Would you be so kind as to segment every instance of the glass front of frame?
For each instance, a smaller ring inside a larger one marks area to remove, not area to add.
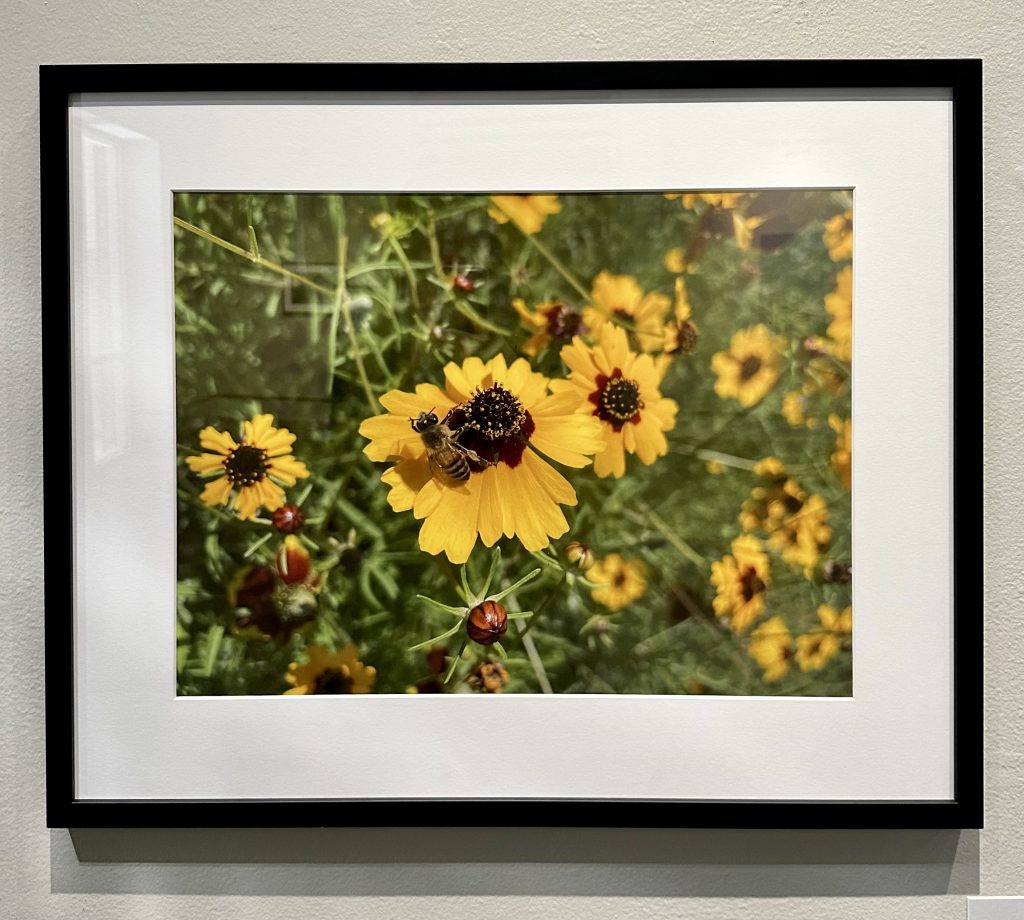
[[[593,193],[361,194],[176,192],[173,196],[178,516],[177,565],[177,694],[184,696],[308,694],[601,694],[849,697],[852,693],[851,375],[852,361],[853,195],[848,188]]]

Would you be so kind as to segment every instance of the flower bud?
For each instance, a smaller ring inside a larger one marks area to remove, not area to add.
[[[304,515],[301,509],[295,504],[285,504],[273,513],[273,525],[280,532],[286,534],[294,534],[300,531],[304,523]]]
[[[394,228],[394,219],[391,214],[384,212],[379,212],[370,218],[370,225],[383,236],[389,236]]]
[[[495,643],[506,633],[508,626],[508,617],[506,609],[500,604],[492,600],[485,600],[470,611],[467,620],[466,627],[469,638],[478,644],[487,645]]]
[[[806,353],[813,357],[822,357],[828,354],[828,348],[823,339],[817,336],[810,336],[805,339],[803,343],[803,347]]]
[[[477,288],[475,283],[466,273],[458,273],[452,278],[451,285],[454,290],[464,293],[472,293]]]
[[[310,554],[299,538],[293,535],[287,535],[278,550],[276,558],[276,569],[281,580],[290,585],[303,583],[307,581],[311,568],[311,561]]]
[[[573,541],[566,545],[564,552],[565,557],[570,564],[582,571],[586,571],[593,565],[595,560],[592,550],[587,544],[577,541]]]

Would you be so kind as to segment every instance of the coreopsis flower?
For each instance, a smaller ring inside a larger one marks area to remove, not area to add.
[[[647,567],[641,560],[627,559],[617,553],[611,553],[591,566],[586,578],[599,587],[593,588],[591,594],[595,601],[612,610],[622,609],[644,595],[647,589]]]
[[[350,644],[338,651],[330,652],[318,646],[307,647],[308,659],[306,664],[290,663],[285,679],[293,688],[285,691],[286,695],[337,694],[359,694],[371,692],[376,676],[376,669],[359,661],[356,645]]]
[[[509,680],[509,675],[507,670],[501,662],[493,661],[489,661],[480,663],[470,677],[470,684],[483,693],[501,693]]]
[[[733,632],[742,633],[753,624],[765,609],[765,593],[771,582],[770,560],[763,551],[761,542],[755,537],[745,533],[733,540],[731,546],[732,554],[712,564],[710,582],[716,589],[716,595],[712,602],[715,613],[724,620]]]
[[[764,218],[759,216],[748,217],[733,211],[732,217],[734,237],[738,248],[743,251],[749,251],[752,247],[755,232],[764,222]]]
[[[521,298],[513,298],[512,304],[527,329],[532,329],[533,333],[521,349],[524,354],[533,357],[540,353],[552,341],[568,344],[575,335],[585,335],[589,330],[584,322],[581,311],[561,301],[549,301],[538,303],[531,311]]]
[[[824,629],[839,635],[850,635],[852,631],[852,607],[847,606],[841,613],[830,605],[821,605],[816,609],[819,619]]]
[[[698,342],[698,330],[692,319],[692,309],[687,296],[685,284],[682,277],[676,277],[675,284],[674,319],[665,325],[663,332],[663,341],[662,345],[663,355],[659,357],[659,361],[670,360],[671,356],[678,354],[690,355]]]
[[[497,195],[489,197],[491,204],[488,210],[488,215],[500,224],[504,224],[511,220],[527,235],[537,234],[549,215],[560,213],[561,205],[557,195],[526,195]]]
[[[443,551],[452,563],[465,563],[478,539],[490,547],[503,535],[518,538],[527,550],[540,550],[569,529],[560,505],[576,505],[576,493],[570,484],[541,454],[568,467],[585,467],[604,446],[600,421],[576,412],[580,398],[574,393],[548,393],[548,379],[532,370],[522,357],[509,366],[500,354],[486,363],[476,356],[444,366],[445,390],[427,382],[417,385],[415,393],[392,390],[379,398],[387,413],[364,420],[358,431],[371,441],[363,451],[373,461],[398,461],[380,477],[390,488],[388,502],[396,512],[412,510],[415,518],[423,521],[419,534],[419,548],[433,556]],[[426,411],[446,421],[458,446],[473,453],[468,480],[459,484],[434,477],[421,436],[411,427],[410,421]]]
[[[284,486],[290,486],[309,475],[306,465],[292,456],[292,446],[297,437],[286,429],[273,427],[273,414],[260,414],[243,423],[243,436],[238,442],[229,434],[208,426],[199,432],[200,444],[207,453],[185,458],[191,470],[209,480],[200,497],[205,504],[212,506],[231,504],[241,520],[253,519],[261,507],[273,512],[284,505]]]
[[[566,381],[551,381],[552,390],[561,395],[574,394],[579,412],[599,420],[604,444],[593,460],[596,476],[620,478],[625,474],[625,453],[635,454],[646,466],[667,453],[669,447],[664,433],[673,429],[678,406],[674,400],[662,396],[659,388],[666,368],[659,367],[650,355],[639,355],[630,350],[625,330],[607,323],[602,329],[597,346],[590,347],[578,337],[560,351],[562,358],[571,371]]]
[[[592,280],[591,301],[584,309],[584,321],[594,336],[598,336],[606,325],[618,323],[628,330],[632,340],[643,352],[659,352],[663,345],[665,319],[672,305],[667,295],[655,292],[644,292],[635,277],[627,275],[615,275],[607,271],[602,271]]]
[[[831,529],[828,525],[828,509],[821,495],[808,495],[795,479],[789,477],[782,462],[776,458],[770,457],[758,462],[753,471],[763,482],[754,488],[740,510],[739,520],[745,532],[763,531],[772,548],[778,551],[786,563],[803,569],[806,577],[810,576],[831,536]]]
[[[815,630],[809,633],[797,637],[795,659],[801,670],[806,671],[820,670],[840,651],[840,641],[834,634],[821,630]]]
[[[849,209],[834,216],[826,221],[823,233],[823,241],[833,262],[851,259],[853,252],[853,211]]]
[[[783,338],[774,336],[762,323],[737,331],[732,337],[728,350],[714,353],[710,366],[717,376],[714,388],[719,397],[736,399],[743,407],[750,407],[758,403],[772,389],[779,377],[780,354],[784,344]]]
[[[782,414],[788,423],[793,427],[801,427],[816,428],[819,420],[814,416],[808,413],[807,395],[804,391],[804,387],[799,391],[790,391],[784,394],[782,405]]]
[[[685,257],[685,250],[681,247],[673,247],[666,251],[663,257],[663,264],[668,271],[677,274],[681,274],[692,269]]]
[[[786,624],[780,617],[774,616],[765,621],[751,633],[748,649],[748,653],[763,670],[763,679],[767,682],[772,682],[780,679],[788,673],[793,655],[793,644],[791,634]]]
[[[802,570],[805,577],[810,578],[831,537],[831,528],[828,524],[828,508],[821,495],[812,494],[802,504],[799,510],[785,517],[768,532],[768,544],[778,551],[786,563]]]
[[[832,318],[826,330],[829,341],[829,351],[835,358],[848,363],[852,358],[852,265],[845,265],[836,276],[836,288],[824,298],[825,308]]]
[[[664,197],[670,200],[679,199],[683,208],[692,209],[699,202],[715,207],[726,209],[731,209],[736,207],[743,197],[744,193],[715,192],[683,193],[665,193]]]
[[[829,415],[829,426],[836,432],[836,440],[835,449],[831,457],[831,465],[847,490],[851,490],[852,478],[852,425],[850,419],[842,419],[836,415]]]

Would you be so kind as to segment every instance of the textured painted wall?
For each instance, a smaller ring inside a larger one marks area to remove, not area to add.
[[[912,5],[883,0],[798,0],[661,2],[508,0],[377,0],[343,4],[319,0],[156,3],[151,0],[1,0],[0,29],[5,47],[0,120],[0,517],[0,900],[11,918],[278,918],[466,918],[486,915],[522,918],[724,918],[750,914],[770,918],[962,918],[967,894],[1024,893],[1023,684],[1024,520],[1021,507],[1024,309],[1024,165],[1024,57],[1019,0],[933,0]],[[526,60],[620,58],[882,57],[983,56],[986,60],[986,304],[976,304],[977,320],[986,324],[986,522],[987,580],[970,615],[985,616],[987,631],[987,828],[983,833],[601,832],[501,830],[501,813],[452,815],[452,824],[487,825],[487,830],[398,831],[198,832],[48,832],[43,825],[43,651],[41,588],[41,495],[36,66],[42,62],[425,60]]]

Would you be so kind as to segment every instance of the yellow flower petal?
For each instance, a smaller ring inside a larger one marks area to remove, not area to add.
[[[256,513],[260,506],[260,497],[258,489],[251,486],[246,486],[239,490],[236,500],[235,507],[239,517],[243,520],[249,520],[255,517]]]
[[[222,505],[226,503],[230,494],[232,486],[231,481],[224,477],[218,477],[207,484],[200,497],[203,502],[210,506]]]
[[[267,465],[268,474],[279,479],[287,485],[294,485],[298,479],[308,478],[310,474],[305,464],[289,455],[273,458]]]
[[[226,455],[236,448],[238,445],[228,432],[221,432],[212,426],[208,426],[201,430],[199,435],[201,447],[206,450]]]
[[[417,495],[428,481],[432,480],[432,473],[424,456],[413,459],[404,460],[381,475],[381,480],[391,487],[388,496],[388,502],[394,511],[404,511],[412,509]]]
[[[191,456],[186,458],[186,462],[192,471],[198,474],[205,474],[216,471],[223,471],[225,456],[217,454],[203,454],[199,456]]]

